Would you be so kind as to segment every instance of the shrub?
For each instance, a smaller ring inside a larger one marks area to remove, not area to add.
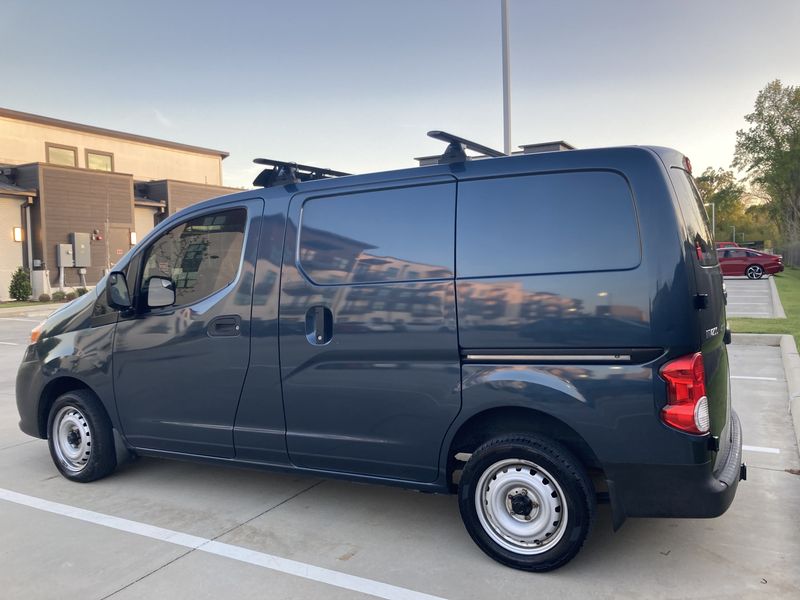
[[[71,292],[66,293],[65,297],[66,301],[71,301],[77,298],[77,294],[75,292],[71,291]]]
[[[49,302],[51,301],[51,297],[49,294],[43,293],[39,295],[38,300],[40,302]]]
[[[76,294],[77,292],[77,296],[82,296],[88,293],[90,291],[86,288],[84,287],[80,287],[75,289]]]
[[[52,300],[56,302],[63,302],[66,298],[66,294],[62,291],[59,290],[52,293]]]
[[[32,289],[29,274],[27,270],[20,267],[13,274],[9,288],[9,296],[15,300],[20,301],[28,300],[32,293]]]

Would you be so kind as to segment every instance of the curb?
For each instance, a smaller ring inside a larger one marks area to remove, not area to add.
[[[790,412],[798,445],[800,448],[800,356],[793,336],[789,335],[782,335],[780,342],[781,353],[789,395],[789,412]]]
[[[781,303],[774,276],[768,278],[770,287],[773,313],[774,314],[773,318],[786,318],[786,315]]]
[[[781,339],[786,336],[779,334],[755,334],[733,333],[731,337],[731,343],[736,345],[765,346],[779,346],[781,343]]]

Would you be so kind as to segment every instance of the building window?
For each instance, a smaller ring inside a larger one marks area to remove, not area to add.
[[[86,168],[88,169],[106,171],[110,172],[113,171],[113,154],[105,152],[90,150],[86,149]]]
[[[47,162],[52,164],[75,167],[77,166],[77,148],[46,143],[46,150]]]

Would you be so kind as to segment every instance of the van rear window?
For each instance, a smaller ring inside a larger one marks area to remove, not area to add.
[[[670,175],[675,188],[689,241],[694,247],[694,251],[700,264],[704,266],[712,266],[718,264],[717,256],[704,205],[701,197],[690,174],[686,170],[673,166],[670,170]]]
[[[496,178],[459,183],[457,219],[457,276],[462,277],[477,277],[621,270],[636,268],[640,262],[641,253],[637,218],[633,200],[627,181],[617,173],[602,171],[585,171]]]

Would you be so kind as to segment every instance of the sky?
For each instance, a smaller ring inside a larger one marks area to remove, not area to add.
[[[426,137],[427,130],[443,129],[496,148],[503,148],[500,0],[316,0],[227,2],[143,0],[137,2],[4,0],[0,29],[4,50],[0,103],[2,107],[231,152],[223,164],[225,185],[248,187],[259,170],[251,159],[265,157],[314,164],[355,173],[415,166],[414,157],[442,152],[443,144]],[[737,129],[744,128],[758,91],[776,77],[791,85],[800,85],[800,5],[797,0],[624,0],[578,1],[510,0],[511,124],[513,145],[563,139],[580,148],[638,144],[669,145],[689,155],[697,173],[708,167],[730,167]]]

